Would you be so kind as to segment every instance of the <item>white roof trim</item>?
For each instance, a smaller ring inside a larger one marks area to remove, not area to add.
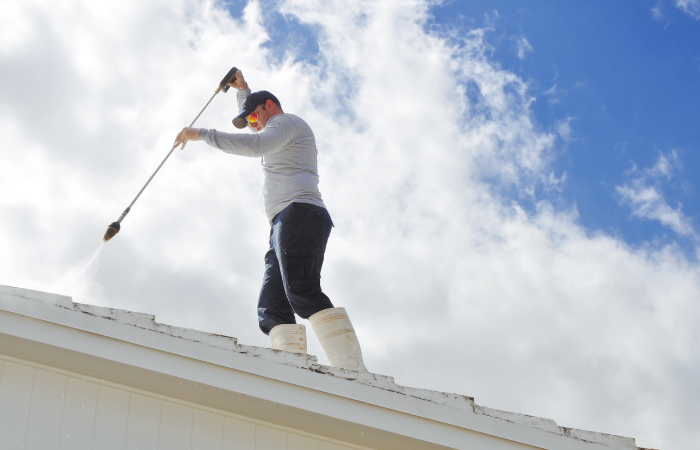
[[[460,448],[460,432],[475,432],[545,449],[589,450],[594,449],[637,450],[635,439],[557,426],[553,420],[497,410],[477,405],[472,397],[400,386],[389,376],[344,370],[318,364],[316,357],[239,344],[235,338],[156,323],[154,315],[75,303],[69,297],[19,288],[0,286],[0,332],[4,334],[174,376],[184,378],[342,420],[359,423],[366,417],[366,425],[426,441],[426,431],[417,429],[415,418],[422,418],[442,426],[430,442],[440,446]],[[225,376],[215,374],[217,368],[233,369],[241,374],[238,378],[228,369]],[[213,366],[210,370],[192,366],[196,360]]]

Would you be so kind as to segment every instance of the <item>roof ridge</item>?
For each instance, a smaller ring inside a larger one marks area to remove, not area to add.
[[[495,418],[588,442],[593,442],[617,448],[621,445],[625,448],[637,449],[634,439],[626,437],[559,426],[555,421],[551,419],[494,409],[476,404],[473,397],[457,394],[399,385],[395,383],[394,377],[367,372],[361,372],[319,364],[316,356],[242,344],[238,343],[237,338],[159,323],[155,319],[155,315],[119,309],[73,302],[71,297],[57,294],[0,285],[0,300],[7,296],[46,303],[62,308],[143,329],[227,350],[245,354],[270,361],[335,377],[457,409]]]

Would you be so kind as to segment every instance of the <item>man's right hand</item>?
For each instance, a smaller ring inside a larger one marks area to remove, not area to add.
[[[248,87],[247,83],[244,78],[241,70],[237,70],[235,80],[232,82],[227,83],[229,86],[237,89],[240,90],[246,89]]]
[[[188,141],[194,141],[199,140],[199,129],[195,128],[185,127],[177,136],[175,141],[173,145],[173,149],[181,145],[181,150],[184,150],[185,146]]]

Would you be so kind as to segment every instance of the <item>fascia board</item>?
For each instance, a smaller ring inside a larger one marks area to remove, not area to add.
[[[309,369],[282,364],[231,351],[75,311],[61,306],[4,297],[0,309],[21,316],[29,317],[42,322],[31,322],[18,317],[0,316],[0,326],[5,333],[86,354],[206,384],[325,415],[425,440],[425,435],[418,434],[416,424],[409,427],[400,423],[412,415],[461,429],[545,449],[568,450],[608,449],[612,447],[550,432],[501,419],[454,408],[394,392],[319,373]],[[461,446],[443,430],[444,438],[436,437],[435,444],[456,448]],[[235,370],[216,375],[197,361]],[[402,420],[391,416],[390,411],[403,415]],[[624,445],[620,449],[635,448]]]
[[[266,386],[265,382],[280,385],[280,382],[222,367],[209,364],[171,355],[159,360],[163,356],[162,352],[131,344],[120,343],[130,347],[129,358],[140,364],[143,358],[156,359],[156,364],[166,364],[176,370],[183,359],[187,368],[196,370],[196,376],[186,373],[192,380],[70,350],[0,333],[0,360],[28,364],[40,369],[58,371],[63,374],[170,402],[182,402],[186,406],[204,409],[216,414],[231,413],[236,418],[293,433],[309,433],[312,438],[329,438],[344,446],[364,450],[373,449],[396,450],[448,450],[459,446],[445,446],[422,440],[438,433],[442,441],[460,443],[485,441],[488,436],[476,433],[476,439],[465,439],[466,430],[412,416],[398,425],[411,426],[423,439],[390,432],[372,426],[377,414],[370,414],[363,423],[348,421],[313,412],[315,410],[346,409],[339,417],[353,416],[353,401],[317,391],[309,393],[299,388],[297,394],[304,396],[303,401],[308,403],[306,410],[283,404],[279,398],[269,400],[235,391],[243,384],[249,386],[248,393],[260,391],[274,393],[275,386]],[[286,390],[284,395],[293,396],[295,390]],[[373,406],[380,415],[388,411]]]
[[[434,450],[480,448],[493,448],[493,441],[505,442],[500,439],[465,429],[360,402],[343,397],[204,362],[109,338],[44,322],[36,319],[0,312],[0,341],[4,335],[15,341],[9,344],[15,346],[18,339],[40,346],[50,346],[44,342],[25,339],[37,333],[37,326],[46,338],[40,341],[51,341],[59,359],[66,359],[66,351],[80,354],[82,370],[77,372],[90,376],[218,409],[368,447],[396,450]],[[247,414],[206,400],[208,395],[217,394],[217,390],[237,394],[264,402],[245,402],[250,408],[265,409],[262,413]],[[302,427],[275,419],[276,415],[273,409],[279,409],[280,405],[288,407],[286,413],[302,415],[296,421],[315,420],[332,425],[330,418],[347,425]],[[142,370],[150,380],[145,384],[123,383],[119,373],[128,365]],[[94,346],[109,354],[109,370],[116,372],[107,376],[87,359],[105,359],[92,355]],[[30,344],[13,352],[3,352],[10,345],[0,342],[0,352],[15,358],[28,358]],[[330,428],[355,430],[355,436],[329,434],[323,431]],[[519,444],[501,445],[496,448],[523,448]],[[74,346],[76,339],[81,342],[92,341],[91,345]],[[53,366],[45,361],[29,358],[32,362]],[[376,446],[377,437],[383,440],[384,445]],[[367,439],[362,439],[358,436],[363,430]],[[181,392],[174,392],[173,385]],[[14,326],[8,327],[10,320]]]

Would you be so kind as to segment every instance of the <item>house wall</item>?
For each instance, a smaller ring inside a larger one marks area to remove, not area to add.
[[[160,324],[145,314],[73,303],[69,297],[0,286],[0,450],[15,448],[230,448],[247,449],[280,448],[418,450],[508,450],[540,448],[550,450],[637,450],[634,439],[560,427],[552,420],[499,411],[476,405],[466,397],[398,386],[388,377],[375,374],[353,374],[320,365],[298,355],[238,344],[235,339]]]
[[[306,433],[302,433],[189,403],[70,373],[0,355],[0,447],[4,450],[24,449],[33,450],[59,449],[72,450],[92,449],[187,450],[219,449],[232,450],[345,450],[366,448],[351,444],[329,441]]]

